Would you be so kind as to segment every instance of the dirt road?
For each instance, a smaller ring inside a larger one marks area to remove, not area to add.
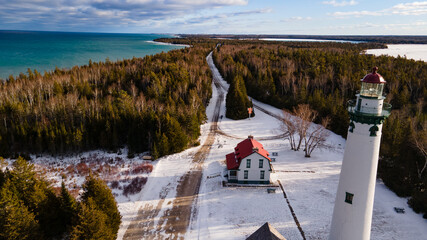
[[[192,169],[185,174],[180,180],[177,190],[177,194],[175,199],[173,202],[173,206],[171,210],[166,212],[167,219],[166,226],[167,224],[166,232],[169,236],[170,239],[183,239],[188,227],[192,216],[195,216],[197,209],[192,207],[197,200],[202,176],[202,166],[204,161],[208,155],[212,144],[214,144],[216,131],[217,131],[217,123],[219,118],[221,102],[224,100],[224,92],[218,85],[218,78],[214,75],[213,80],[218,92],[218,97],[216,102],[212,121],[209,133],[204,143],[194,156]]]
[[[197,201],[202,175],[202,167],[203,163],[210,151],[211,146],[215,140],[215,135],[217,131],[217,123],[219,118],[221,103],[224,99],[224,91],[219,81],[218,74],[213,73],[213,82],[218,91],[218,97],[216,101],[211,126],[207,137],[205,141],[198,151],[194,155],[192,162],[192,166],[190,170],[180,178],[175,199],[173,200],[171,209],[165,211],[162,216],[158,216],[167,195],[167,189],[163,190],[159,197],[160,200],[155,208],[147,204],[140,209],[139,208],[137,216],[133,219],[125,233],[123,239],[129,240],[138,239],[164,239],[165,236],[159,234],[162,232],[167,234],[167,239],[183,239],[190,223],[191,218],[196,215],[197,209],[193,207]],[[213,63],[210,59],[211,55],[207,57],[208,63]],[[158,220],[155,227],[156,217]]]
[[[213,82],[218,92],[218,96],[215,103],[215,107],[210,129],[207,137],[204,143],[194,155],[191,168],[178,180],[177,192],[172,204],[172,208],[160,213],[166,197],[169,191],[167,188],[162,190],[159,196],[159,201],[155,207],[147,204],[138,210],[137,216],[133,219],[125,233],[123,239],[129,240],[144,239],[184,239],[186,233],[190,223],[191,219],[197,215],[197,210],[196,205],[203,171],[202,167],[204,161],[208,155],[211,147],[214,143],[216,134],[222,134],[232,138],[239,138],[234,136],[226,134],[219,129],[217,125],[220,113],[221,104],[225,96],[226,88],[221,84],[222,78],[220,74],[213,63],[211,54],[206,58],[211,69],[213,77]],[[280,120],[282,118],[254,104],[254,107],[263,112]],[[285,138],[284,133],[276,136],[267,137],[259,140]]]

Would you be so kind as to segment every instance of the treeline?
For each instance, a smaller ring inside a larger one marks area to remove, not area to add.
[[[223,44],[214,52],[214,60],[219,70],[228,82],[239,76],[244,79],[248,95],[256,99],[270,104],[279,108],[291,109],[299,104],[307,103],[319,113],[317,121],[325,117],[329,116],[331,120],[330,129],[336,133],[346,137],[348,125],[347,101],[355,98],[356,91],[360,90],[360,79],[370,72],[373,66],[379,66],[379,72],[387,82],[385,89],[387,99],[393,106],[393,111],[389,119],[384,124],[379,166],[379,175],[387,185],[400,196],[412,196],[409,202],[416,212],[427,212],[427,195],[426,186],[427,182],[426,155],[426,130],[427,64],[423,62],[385,56],[376,57],[372,55],[360,54],[364,50],[370,48],[378,48],[377,44],[365,43],[361,44],[339,43],[317,43],[309,42],[275,43],[258,41],[233,41],[221,40]]]
[[[52,239],[71,239],[75,240],[92,239],[116,239],[121,221],[121,217],[112,192],[102,180],[90,174],[83,185],[83,192],[79,202],[71,195],[63,183],[58,195],[40,173],[34,170],[34,166],[19,157],[13,164],[12,169],[3,170],[3,161],[0,170],[0,239],[19,239],[23,240]]]
[[[91,62],[87,65],[66,70],[57,69],[43,74],[29,69],[27,74],[21,74],[16,78],[11,76],[0,84],[0,154],[6,157],[21,153],[44,153],[57,154],[101,148],[111,150],[115,150],[126,145],[132,153],[150,150],[155,158],[182,150],[189,145],[194,144],[200,134],[200,125],[205,119],[205,108],[211,95],[211,75],[205,59],[206,54],[216,45],[209,44],[204,46],[197,46],[144,57],[112,62],[107,59],[105,62]]]
[[[245,35],[223,34],[181,34],[180,37],[191,38],[201,38],[224,39],[255,39],[269,38],[282,39],[295,39],[296,41],[300,41],[297,39],[307,39],[328,40],[345,41],[368,42],[390,44],[427,44],[427,36],[407,35],[403,36],[393,35],[355,35],[351,36],[345,35],[258,35],[251,35],[253,34]]]

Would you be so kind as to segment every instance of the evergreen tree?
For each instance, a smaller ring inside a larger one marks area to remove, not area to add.
[[[163,133],[161,136],[156,138],[159,139],[154,145],[153,156],[163,156],[169,153],[170,153],[169,141],[167,136]],[[159,135],[158,133],[157,136]]]
[[[113,195],[110,188],[106,185],[104,181],[90,173],[88,177],[87,176],[83,186],[82,203],[87,204],[91,207],[89,203],[89,199],[92,199],[94,207],[104,213],[108,217],[106,221],[106,225],[109,230],[110,228],[115,239],[121,222],[121,216],[118,210],[117,204]]]
[[[243,79],[239,74],[233,80],[228,91],[226,98],[226,117],[232,119],[236,120],[240,119],[244,119],[248,117],[248,112],[247,108],[252,107],[252,103],[249,100],[246,92],[246,88]]]
[[[63,181],[61,185],[60,199],[61,219],[61,223],[65,228],[69,228],[74,223],[77,221],[78,205],[77,201],[74,198],[69,192],[66,187]]]
[[[44,200],[39,203],[37,207],[36,218],[38,221],[40,226],[40,230],[42,233],[45,239],[55,239],[61,237],[66,230],[66,229],[62,222],[60,200],[51,189],[44,189],[45,195]]]
[[[16,193],[19,199],[23,201],[26,207],[27,206],[31,212],[37,212],[39,204],[46,199],[46,194],[47,182],[38,179],[37,174],[35,170],[33,165],[29,163],[21,157],[17,157],[19,158],[13,163],[13,171],[8,172],[8,178],[11,184],[17,189]]]
[[[170,148],[168,153],[178,152],[183,150],[187,145],[188,142],[187,137],[182,129],[182,128],[179,123],[175,118],[171,117],[172,118],[168,118],[167,128],[167,132],[169,141],[169,146]]]
[[[64,233],[65,229],[61,223],[60,208],[60,200],[54,193],[47,182],[34,170],[34,166],[21,157],[19,157],[13,164],[13,169],[7,173],[7,181],[10,181],[10,185],[16,190],[15,192],[16,196],[22,204],[24,209],[28,209],[34,216],[34,218],[38,223],[40,233],[45,239],[58,238]]]
[[[102,211],[99,208],[93,199],[89,196],[81,205],[80,209],[78,213],[78,223],[73,228],[70,235],[70,240],[112,240],[116,239],[116,235],[107,223],[109,217]]]
[[[3,186],[0,190],[0,239],[7,239],[26,240],[41,239],[39,232],[39,225],[35,219],[34,213],[33,215],[24,204],[24,202],[19,199],[16,193],[16,190],[8,179],[3,185]]]

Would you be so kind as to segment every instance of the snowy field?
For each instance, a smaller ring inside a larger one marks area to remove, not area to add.
[[[370,49],[365,52],[368,54],[372,54],[377,56],[382,55],[387,55],[395,57],[402,56],[400,57],[405,57],[405,55],[407,59],[412,59],[417,61],[420,60],[426,62],[427,62],[427,44],[389,44],[387,49]]]

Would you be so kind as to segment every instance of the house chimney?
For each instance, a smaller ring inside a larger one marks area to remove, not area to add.
[[[254,136],[250,135],[249,134],[248,139],[253,139],[253,137]]]

